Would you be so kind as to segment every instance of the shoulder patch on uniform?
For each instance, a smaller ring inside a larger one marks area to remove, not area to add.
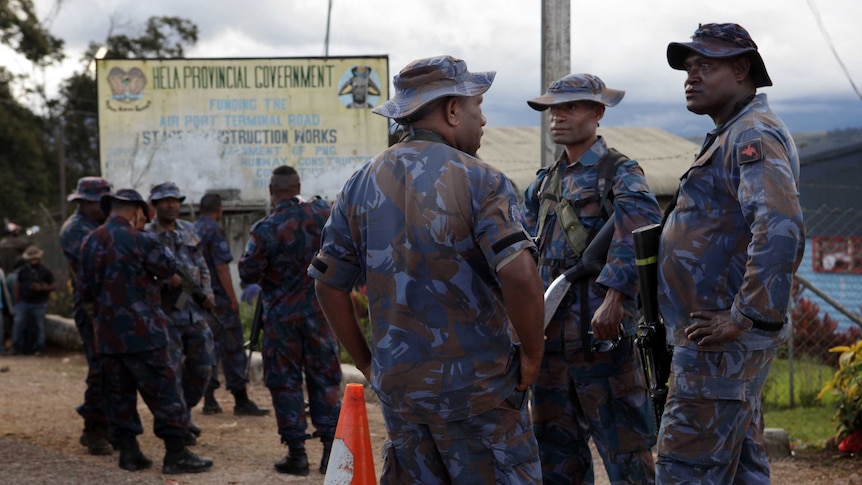
[[[761,140],[759,139],[752,140],[737,147],[737,157],[739,165],[753,162],[763,159]]]

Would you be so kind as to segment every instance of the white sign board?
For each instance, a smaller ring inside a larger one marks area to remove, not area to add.
[[[196,203],[207,190],[234,190],[242,201],[260,202],[269,200],[268,183],[272,169],[285,164],[296,168],[301,178],[303,196],[320,195],[332,201],[349,175],[387,146],[388,121],[370,110],[389,98],[388,56],[340,58],[214,59],[156,59],[98,60],[97,65],[101,172],[117,189],[131,186],[147,198],[151,186],[169,180],[175,182],[190,201]]]

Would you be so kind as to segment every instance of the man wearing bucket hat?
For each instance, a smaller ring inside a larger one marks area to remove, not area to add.
[[[710,116],[715,123],[695,161],[681,179],[677,196],[666,211],[658,260],[658,301],[667,331],[668,344],[674,346],[667,402],[658,439],[657,477],[661,483],[769,483],[769,466],[764,448],[761,393],[777,347],[785,341],[790,330],[788,322],[793,275],[803,256],[804,230],[798,192],[799,162],[796,146],[782,120],[769,108],[765,94],[756,94],[756,88],[772,84],[757,47],[746,30],[735,24],[707,24],[699,26],[690,42],[668,44],[667,59],[672,68],[685,71],[685,95],[688,111]]]
[[[17,300],[13,325],[13,351],[22,354],[41,354],[45,347],[45,317],[51,292],[55,291],[56,287],[53,274],[41,261],[44,251],[31,243],[22,254],[21,259],[26,262],[17,270],[16,296]]]
[[[655,424],[635,343],[637,324],[637,277],[631,230],[660,220],[660,208],[649,188],[639,163],[608,147],[596,130],[606,108],[615,106],[623,99],[624,91],[608,88],[599,77],[589,74],[570,74],[550,84],[545,94],[526,103],[537,111],[549,110],[551,137],[563,150],[552,168],[542,169],[524,195],[525,226],[538,243],[538,268],[546,286],[577,262],[584,250],[604,224],[613,224],[613,236],[603,269],[599,275],[577,282],[547,326],[543,364],[534,387],[533,412],[545,483],[593,483],[593,473],[589,439],[593,438],[612,483],[655,483],[655,467],[650,449],[654,442]]]
[[[86,355],[88,366],[84,402],[75,409],[84,420],[84,429],[79,441],[93,455],[103,455],[112,453],[112,448],[108,440],[106,410],[102,382],[102,372],[94,346],[92,321],[81,302],[76,276],[82,242],[85,237],[106,220],[106,214],[101,210],[100,201],[101,196],[111,191],[111,183],[100,177],[83,177],[78,180],[76,191],[68,196],[68,201],[77,203],[77,209],[64,223],[60,232],[60,245],[68,263],[73,290],[73,315]]]
[[[137,410],[137,392],[153,414],[153,432],[164,441],[166,450],[162,471],[166,474],[204,472],[212,466],[211,459],[198,457],[184,446],[184,438],[188,432],[188,414],[168,351],[169,346],[168,319],[159,304],[159,281],[169,280],[174,273],[177,262],[172,253],[155,236],[136,229],[140,220],[149,220],[148,206],[139,193],[131,189],[121,189],[114,193],[103,194],[99,202],[103,212],[110,215],[105,223],[94,230],[84,239],[77,268],[78,286],[81,302],[92,308],[95,344],[102,370],[110,433],[120,449],[119,466],[130,472],[152,467],[152,461],[141,452],[137,438],[144,430]]]
[[[151,188],[149,200],[155,210],[156,218],[146,225],[146,229],[156,234],[164,245],[172,251],[181,267],[193,278],[193,282],[206,296],[206,301],[200,302],[189,296],[189,290],[184,285],[181,277],[177,274],[162,286],[162,306],[170,318],[169,330],[171,337],[170,351],[189,411],[201,401],[208,385],[215,362],[214,340],[204,309],[214,307],[214,296],[211,286],[210,274],[204,256],[200,239],[192,223],[179,218],[179,210],[185,198],[175,183],[168,181],[155,185]],[[188,444],[194,444],[201,430],[189,420],[191,435],[187,437]]]
[[[442,56],[411,61],[393,80],[396,96],[372,111],[404,125],[402,139],[374,158],[345,183],[323,232],[321,248],[308,270],[316,280],[317,296],[330,324],[380,398],[388,433],[381,483],[540,483],[541,475],[536,443],[526,405],[527,392],[537,373],[542,353],[542,286],[533,259],[534,245],[523,229],[521,214],[512,184],[502,173],[476,158],[485,121],[481,110],[482,94],[490,88],[495,72],[469,72],[463,60]],[[371,347],[367,344],[353,313],[350,291],[362,281],[367,284],[371,322]],[[520,336],[520,345],[512,345],[510,327]]]

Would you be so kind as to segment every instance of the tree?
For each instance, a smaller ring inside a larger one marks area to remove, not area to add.
[[[38,19],[34,11],[34,6],[31,0],[0,0],[0,42],[10,47],[36,65],[43,66],[60,61],[64,58],[63,49],[63,41],[51,35]]]
[[[100,174],[98,141],[97,96],[96,82],[87,71],[82,70],[66,79],[62,85],[59,102],[59,116],[62,116],[66,151],[66,162],[69,180],[76,180],[79,176],[94,175]],[[158,58],[179,58],[184,56],[186,47],[196,44],[198,36],[198,28],[192,21],[183,18],[162,16],[148,18],[142,36],[134,37],[127,34],[109,34],[104,44],[92,41],[82,59],[85,67],[95,55],[101,44],[108,48],[105,58],[114,59],[157,57]],[[113,19],[110,33],[115,29]]]

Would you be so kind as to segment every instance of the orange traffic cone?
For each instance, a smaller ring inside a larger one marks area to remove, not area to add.
[[[345,393],[338,421],[330,458],[323,485],[373,485],[377,483],[370,440],[370,434],[363,385],[349,382],[346,387]]]

